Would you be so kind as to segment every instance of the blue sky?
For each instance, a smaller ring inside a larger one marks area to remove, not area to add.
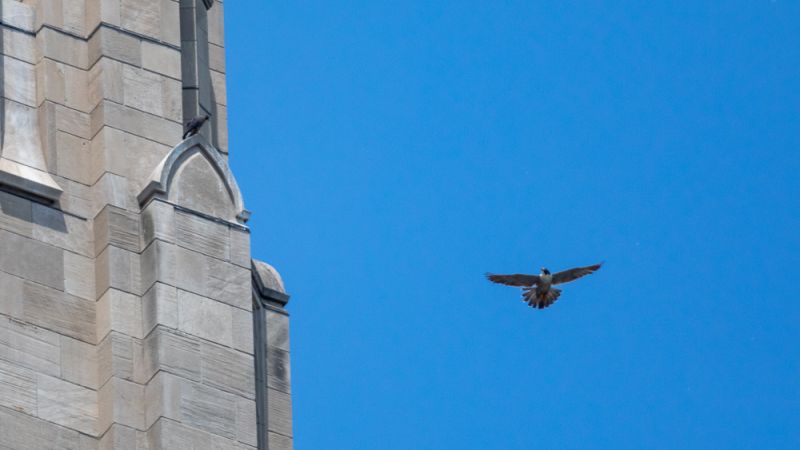
[[[296,449],[800,448],[800,301],[796,284],[800,247],[800,3],[786,0],[660,2],[466,1],[275,2],[240,0],[225,5],[231,161],[252,216],[253,254],[280,269],[292,298],[292,372]],[[565,287],[560,301],[545,311],[532,310],[520,301],[518,289],[487,283],[483,272],[536,272],[543,264],[555,270],[606,260],[600,272]]]

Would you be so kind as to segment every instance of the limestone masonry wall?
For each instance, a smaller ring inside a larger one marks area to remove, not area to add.
[[[59,449],[291,449],[292,443],[287,298],[278,274],[267,265],[250,259],[250,236],[240,192],[227,164],[227,113],[222,1],[200,0],[1,0],[2,44],[0,124],[4,125],[0,153],[0,449],[28,450]],[[195,136],[182,140],[183,123],[189,110],[213,114],[208,126]],[[190,69],[198,82],[193,84],[183,77]]]

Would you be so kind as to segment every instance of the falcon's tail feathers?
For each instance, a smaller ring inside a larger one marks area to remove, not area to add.
[[[530,307],[541,309],[545,308],[553,304],[559,297],[561,293],[561,289],[552,288],[542,295],[536,295],[536,288],[525,288],[523,291],[523,301],[526,301]]]

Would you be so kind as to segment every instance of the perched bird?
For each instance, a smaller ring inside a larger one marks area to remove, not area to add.
[[[182,139],[185,139],[190,136],[197,134],[199,130],[203,125],[211,117],[208,115],[201,115],[195,117],[188,122],[185,127],[185,131]]]
[[[593,265],[584,267],[579,267],[551,274],[547,267],[542,267],[540,275],[513,274],[507,275],[493,274],[487,273],[486,278],[493,282],[506,285],[523,287],[523,301],[527,302],[529,306],[542,309],[551,305],[559,298],[562,290],[551,287],[553,285],[566,283],[592,273],[599,269],[603,263]]]

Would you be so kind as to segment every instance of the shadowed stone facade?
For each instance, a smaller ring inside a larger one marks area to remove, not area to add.
[[[213,449],[292,449],[291,394],[287,301],[280,275],[268,264],[251,259],[247,211],[228,162],[222,1],[215,0],[1,0],[0,7],[2,60],[0,64],[0,123],[3,127],[0,149],[0,450]],[[183,122],[201,113],[212,117],[196,135],[182,141]]]

